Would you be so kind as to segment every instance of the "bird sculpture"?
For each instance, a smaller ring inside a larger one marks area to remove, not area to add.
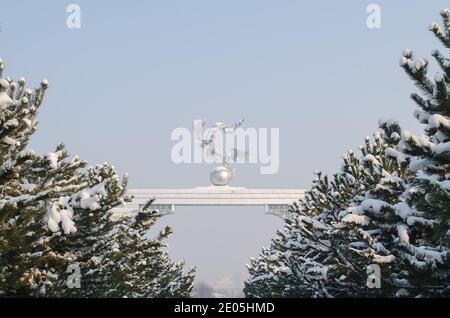
[[[248,151],[241,151],[235,147],[228,150],[225,144],[223,149],[218,149],[216,142],[216,134],[221,133],[224,138],[223,140],[226,140],[226,135],[231,135],[236,133],[237,129],[242,127],[244,119],[241,119],[232,126],[231,127],[223,122],[215,122],[208,130],[206,136],[197,135],[195,138],[196,143],[201,147],[206,150],[206,155],[211,159],[222,164],[221,166],[217,167],[211,174],[210,179],[214,186],[223,186],[228,184],[231,179],[235,177],[237,173],[235,168],[231,164],[242,158],[246,160],[249,156]],[[202,128],[208,125],[207,119],[204,119],[199,122]]]

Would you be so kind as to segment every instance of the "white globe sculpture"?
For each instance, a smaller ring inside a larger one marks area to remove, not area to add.
[[[211,173],[210,176],[210,180],[214,186],[227,186],[231,178],[232,177],[230,172],[227,168],[223,166],[218,166],[220,167],[216,167]]]

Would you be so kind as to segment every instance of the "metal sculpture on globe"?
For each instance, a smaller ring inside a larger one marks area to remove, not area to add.
[[[237,149],[237,147],[227,148],[227,141],[242,126],[244,119],[241,119],[232,126],[229,126],[222,122],[217,122],[208,129],[204,137],[200,134],[195,136],[195,141],[205,152],[207,157],[220,164],[210,173],[210,180],[214,186],[227,186],[232,178],[236,176],[236,170],[232,167],[232,163],[236,162],[239,159],[248,159],[248,152]],[[200,121],[196,121],[195,125],[201,125],[200,129],[196,129],[195,131],[204,131],[201,129],[207,125],[207,120],[202,120]],[[220,137],[223,142],[219,143],[219,137]]]

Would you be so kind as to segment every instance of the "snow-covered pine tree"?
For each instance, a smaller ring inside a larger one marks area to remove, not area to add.
[[[107,164],[98,165],[94,168],[85,169],[86,163],[76,156],[71,159],[63,145],[58,145],[55,151],[43,156],[37,154],[27,148],[28,141],[37,126],[36,115],[49,83],[45,79],[34,92],[25,88],[25,80],[21,78],[17,83],[8,78],[0,80],[0,296],[124,296],[165,297],[188,296],[192,288],[193,272],[183,273],[183,262],[174,263],[167,257],[162,240],[171,232],[168,228],[155,239],[148,239],[145,235],[158,216],[154,213],[143,214],[139,212],[138,217],[113,220],[110,212],[112,208],[129,200],[125,195],[127,182],[127,176],[121,182],[114,167]],[[66,284],[69,273],[65,271],[68,265],[78,265],[81,271],[81,288],[70,289]],[[0,79],[3,71],[3,63],[0,59]]]
[[[244,291],[247,297],[316,297],[323,296],[323,284],[327,278],[327,262],[331,260],[333,252],[330,245],[329,237],[333,229],[329,224],[336,223],[335,211],[340,209],[340,203],[344,208],[352,197],[351,193],[360,186],[353,175],[335,174],[331,183],[327,176],[323,176],[321,172],[316,172],[317,177],[313,182],[312,187],[298,203],[293,206],[292,217],[286,219],[284,227],[278,231],[269,248],[264,248],[257,258],[252,258],[249,267],[250,277],[245,284]],[[355,155],[351,152],[343,157],[349,167]],[[351,169],[356,173],[359,169]]]
[[[314,295],[316,288],[320,289],[320,285],[311,285],[311,288],[306,287],[308,278],[298,274],[300,264],[304,264],[304,269],[308,266],[314,267],[317,274],[312,274],[316,278],[320,276],[319,264],[315,256],[313,262],[309,262],[304,252],[308,247],[309,239],[302,235],[301,224],[297,219],[301,217],[307,234],[315,238],[315,233],[308,231],[307,227],[324,229],[322,219],[333,218],[332,210],[343,201],[346,206],[346,199],[352,188],[340,174],[335,174],[331,183],[328,176],[323,176],[322,172],[315,171],[316,179],[312,182],[312,187],[299,202],[294,203],[290,210],[292,215],[285,219],[285,226],[280,229],[268,248],[263,248],[258,257],[249,259],[251,263],[247,265],[249,272],[249,278],[245,283],[244,292],[247,297],[257,298],[270,297],[310,297]],[[316,245],[317,254],[329,250],[328,246],[324,246],[320,243]],[[348,165],[352,160],[353,154],[349,153],[344,159]],[[349,177],[350,181],[357,180],[353,177]],[[308,214],[308,218],[303,217]],[[316,222],[317,218],[321,221]]]
[[[312,196],[308,195],[300,204],[293,222],[287,220],[287,224],[272,244],[258,259],[252,261],[250,268],[251,276],[246,285],[247,296],[380,296],[413,297],[450,296],[449,216],[450,208],[450,132],[449,109],[450,60],[437,50],[432,53],[441,69],[432,82],[427,76],[429,62],[425,59],[414,60],[411,50],[404,50],[400,64],[423,94],[412,94],[412,98],[420,108],[414,112],[416,118],[425,125],[425,136],[417,136],[407,131],[402,131],[392,122],[382,122],[380,132],[373,146],[366,142],[358,169],[360,173],[350,173],[362,188],[354,192],[347,208],[330,211],[325,205],[315,214],[309,207],[315,204],[327,202],[324,194],[308,203]],[[446,9],[441,12],[444,28],[433,22],[430,28],[446,48],[450,48],[450,11]],[[372,263],[381,267],[381,288],[373,290],[367,289],[365,269]],[[273,266],[267,266],[269,260]]]
[[[152,201],[149,201],[142,211],[138,211],[131,217],[120,218],[112,230],[106,234],[101,243],[102,248],[108,250],[108,253],[100,253],[89,260],[91,267],[86,276],[90,280],[91,290],[95,291],[95,296],[124,297],[165,297],[188,297],[192,291],[194,278],[194,269],[184,272],[184,262],[172,262],[164,248],[166,238],[173,232],[168,226],[158,233],[156,237],[149,237],[149,230],[160,217],[159,212],[150,210]]]
[[[425,125],[425,136],[417,136],[405,130],[402,134],[402,139],[399,146],[400,150],[413,157],[410,164],[410,169],[417,173],[411,187],[405,195],[411,208],[422,216],[421,222],[415,222],[414,226],[409,229],[414,231],[409,235],[410,239],[408,251],[405,256],[411,268],[420,274],[411,278],[410,282],[418,295],[450,295],[450,143],[450,85],[450,59],[446,58],[439,50],[433,50],[432,55],[436,60],[440,70],[435,76],[433,81],[428,78],[428,61],[422,58],[415,60],[411,51],[407,49],[403,52],[400,64],[423,94],[413,93],[411,97],[419,108],[415,110],[414,114],[418,121]],[[431,23],[430,29],[446,49],[450,49],[450,10],[444,9],[441,13],[443,21],[443,28],[437,23]]]
[[[258,259],[253,259],[249,268],[250,276],[245,288],[246,295],[252,297],[276,296],[283,297],[314,297],[365,296],[381,295],[385,290],[372,291],[366,287],[366,266],[372,263],[372,257],[363,260],[355,257],[356,247],[361,248],[363,246],[358,235],[368,234],[353,228],[353,224],[365,224],[367,216],[348,213],[348,207],[357,205],[366,195],[368,191],[375,188],[380,184],[387,185],[394,181],[392,193],[385,188],[384,192],[394,195],[403,189],[395,190],[405,168],[405,164],[397,164],[396,160],[388,158],[386,151],[398,142],[401,130],[395,121],[385,121],[380,123],[380,131],[375,134],[374,143],[368,137],[361,149],[363,157],[357,158],[352,151],[345,155],[341,172],[335,175],[332,182],[318,173],[312,188],[294,209],[292,220],[287,220],[284,228],[278,232],[269,249],[265,249]]]
[[[116,216],[110,210],[122,201],[128,199],[125,195],[127,176],[120,182],[114,167],[106,164],[100,164],[87,170],[87,181],[97,200],[93,201],[84,191],[80,193],[80,208],[75,208],[74,220],[77,225],[77,232],[69,236],[57,236],[49,243],[61,253],[68,250],[74,255],[81,272],[80,288],[68,289],[65,284],[55,290],[54,295],[62,296],[95,297],[188,297],[192,291],[194,278],[194,268],[184,273],[184,261],[173,262],[169,257],[166,251],[164,242],[172,232],[169,227],[164,228],[155,238],[150,237],[148,232],[161,215],[156,211],[150,211],[152,200],[140,211],[136,211],[133,216]],[[86,210],[89,206],[92,210]]]
[[[79,266],[81,277],[80,288],[68,288],[66,281],[73,272],[63,272],[57,286],[52,291],[52,296],[93,296],[102,297],[105,290],[101,289],[101,282],[105,282],[107,273],[100,268],[97,260],[112,254],[111,246],[113,239],[109,233],[117,231],[117,221],[112,219],[111,209],[130,200],[125,194],[127,187],[128,178],[126,174],[121,182],[114,166],[104,163],[86,169],[83,173],[86,188],[72,196],[70,201],[76,204],[72,209],[73,213],[73,220],[76,224],[77,231],[69,235],[54,234],[49,241],[49,245],[52,249],[60,254],[70,253],[74,260],[72,264]]]
[[[400,64],[421,90],[424,95],[412,94],[412,98],[420,107],[414,114],[418,121],[426,125],[425,136],[417,136],[407,131],[394,131],[384,130],[383,139],[392,138],[398,141],[397,147],[388,147],[385,159],[398,166],[393,175],[387,168],[379,182],[361,198],[355,197],[354,204],[342,213],[341,221],[350,229],[347,254],[352,263],[364,267],[371,263],[378,264],[382,271],[382,296],[412,297],[450,296],[449,216],[450,206],[449,185],[450,173],[450,148],[446,148],[450,141],[450,131],[448,101],[450,97],[448,90],[450,71],[450,60],[446,58],[437,50],[432,52],[443,72],[437,74],[433,82],[427,78],[428,61],[424,59],[414,60],[411,50],[406,49],[403,53]],[[450,11],[446,9],[441,12],[444,22],[444,30],[434,22],[430,28],[446,47],[450,49]],[[386,167],[378,158],[368,158],[377,166]]]
[[[353,281],[357,292],[355,296],[361,295],[370,297],[379,296],[387,297],[400,296],[406,296],[405,289],[405,278],[407,274],[401,256],[406,245],[405,238],[408,219],[413,213],[407,206],[402,196],[412,178],[412,174],[408,167],[409,158],[397,150],[396,146],[400,140],[401,129],[395,121],[380,121],[380,127],[378,132],[375,136],[375,143],[371,144],[366,140],[366,144],[362,149],[362,170],[367,183],[366,191],[354,197],[349,207],[339,213],[338,220],[343,232],[347,233],[345,239],[340,242],[342,253],[353,267],[359,271],[359,276],[347,277],[344,273],[341,282]],[[374,265],[380,267],[381,288],[369,289],[367,285],[368,274],[367,269]],[[373,148],[377,149],[378,155],[373,155]],[[348,291],[344,291],[339,296],[345,296]]]
[[[57,146],[55,151],[42,156],[26,148],[30,137],[37,127],[36,114],[49,83],[44,79],[39,87],[33,91],[25,88],[25,80],[21,77],[17,83],[8,78],[1,78],[4,63],[0,60],[0,295],[38,295],[45,294],[47,289],[52,287],[58,278],[58,273],[73,260],[71,254],[55,254],[48,245],[49,233],[42,225],[47,213],[46,207],[86,187],[78,170],[84,167],[86,163],[75,157],[70,159],[63,145]],[[45,224],[53,231],[59,231],[61,225],[66,235],[76,231],[70,211],[55,208]]]

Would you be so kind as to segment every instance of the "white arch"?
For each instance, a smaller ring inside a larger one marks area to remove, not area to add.
[[[149,199],[156,198],[152,207],[159,210],[162,215],[174,214],[176,206],[261,206],[265,207],[265,212],[283,218],[287,215],[290,206],[304,196],[304,190],[298,189],[251,189],[240,187],[216,186],[211,186],[207,187],[200,187],[189,189],[129,189],[127,194],[134,197],[133,201],[124,207],[112,209],[116,213],[125,214],[134,212],[147,203]]]

